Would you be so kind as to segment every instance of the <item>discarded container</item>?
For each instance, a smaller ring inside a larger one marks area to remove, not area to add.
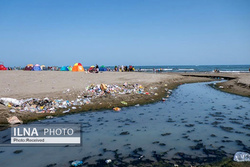
[[[20,120],[15,116],[13,116],[8,118],[7,117],[7,121],[11,124],[13,125],[16,124],[21,124],[24,122]]]
[[[120,111],[122,109],[118,107],[116,107],[112,109],[115,111]]]
[[[108,164],[112,162],[112,160],[111,159],[107,159],[105,162]]]
[[[102,91],[106,91],[107,90],[107,86],[105,84],[101,84],[100,87]]]
[[[162,101],[166,101],[166,99],[164,98],[162,98]]]
[[[127,105],[128,103],[124,101],[121,101],[122,104]]]
[[[232,160],[239,162],[241,162],[250,161],[250,154],[245,152],[238,152],[234,155],[234,159]]]
[[[71,164],[71,166],[77,167],[78,166],[82,165],[83,163],[83,161],[73,161]]]
[[[137,159],[141,160],[144,156],[142,155]]]

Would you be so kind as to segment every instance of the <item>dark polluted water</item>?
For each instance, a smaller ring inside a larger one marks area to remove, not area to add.
[[[232,157],[238,151],[244,151],[249,152],[250,134],[250,123],[249,119],[250,107],[250,98],[230,94],[218,91],[208,86],[208,83],[195,83],[191,84],[184,84],[174,90],[172,95],[164,102],[159,102],[142,106],[124,108],[119,112],[115,112],[110,110],[95,112],[89,112],[71,115],[40,121],[43,123],[82,123],[82,147],[0,147],[0,158],[1,166],[61,166],[70,166],[70,162],[76,160],[82,160],[85,166],[96,164],[100,166],[104,165],[106,159],[112,159],[110,166],[127,166],[131,164],[135,166],[140,163],[149,164],[156,162],[163,162],[182,165],[198,165],[207,162],[213,162],[219,160],[224,157]],[[4,138],[4,131],[0,133],[0,137]]]

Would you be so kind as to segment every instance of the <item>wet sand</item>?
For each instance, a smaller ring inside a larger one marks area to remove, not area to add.
[[[218,75],[213,73],[209,74],[205,73],[201,73],[197,74],[197,77],[191,76],[184,76],[180,73],[172,73],[156,74],[150,73],[128,72],[105,72],[96,74],[92,74],[84,72],[73,72],[51,71],[43,71],[39,72],[29,71],[1,71],[0,74],[1,79],[0,82],[0,97],[8,97],[17,99],[36,98],[43,98],[47,97],[53,99],[75,100],[80,93],[90,84],[99,84],[103,83],[108,84],[115,84],[122,86],[125,81],[132,84],[137,83],[142,85],[145,87],[145,91],[149,91],[149,87],[159,87],[155,92],[159,95],[155,96],[154,94],[148,95],[118,95],[114,97],[108,96],[95,99],[92,104],[88,104],[74,111],[75,112],[101,109],[105,109],[122,106],[120,101],[125,100],[130,105],[150,103],[161,99],[165,94],[165,83],[168,89],[174,89],[179,85],[184,83],[201,82],[210,81],[214,79],[206,77],[200,77],[207,75]],[[44,118],[47,114],[39,114],[27,112],[22,112],[10,113],[10,108],[0,105],[0,123],[7,123],[6,118],[15,115],[25,122]],[[241,82],[249,87],[236,86],[241,89],[235,89],[234,93],[242,92],[246,92],[246,95],[250,95],[250,88],[249,90],[250,79],[249,74],[242,74],[222,73],[224,74],[217,74],[226,78],[226,76],[236,78],[238,86]],[[49,115],[63,115],[60,111],[53,114]]]

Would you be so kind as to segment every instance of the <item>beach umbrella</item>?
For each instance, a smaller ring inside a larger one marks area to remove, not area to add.
[[[33,69],[33,64],[29,64],[25,66],[27,67],[23,68],[25,69],[23,70],[30,71]]]
[[[87,70],[90,72],[94,72],[96,70],[95,66],[91,65],[93,66],[89,66],[91,67]]]

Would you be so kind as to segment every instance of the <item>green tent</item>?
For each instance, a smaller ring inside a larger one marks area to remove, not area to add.
[[[68,71],[72,71],[72,67],[70,66],[66,67],[68,68]]]

